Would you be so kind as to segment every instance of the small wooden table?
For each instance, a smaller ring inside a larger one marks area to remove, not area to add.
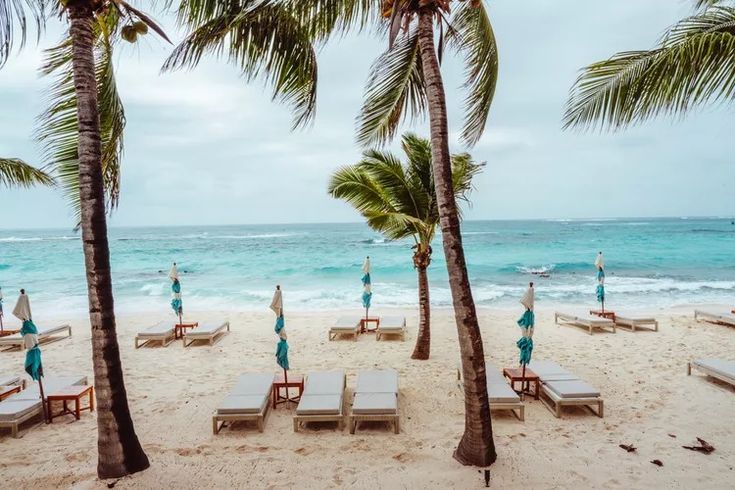
[[[179,339],[182,338],[187,329],[192,329],[198,327],[198,322],[193,322],[195,323],[187,323],[175,324],[175,339]]]
[[[0,386],[0,401],[4,400],[14,394],[21,392],[22,387],[19,385],[13,385],[9,386]]]
[[[361,318],[360,323],[361,329],[361,333],[372,332],[376,332],[379,327],[380,321],[380,317],[369,317],[365,318]],[[368,325],[372,323],[376,324],[374,328],[368,328]]]
[[[16,329],[9,329],[5,328],[1,331],[0,332],[0,337],[2,337],[16,334],[20,332],[20,330]]]
[[[525,375],[524,377],[523,369],[519,367],[520,368],[503,368],[503,376],[509,379],[511,387],[513,390],[522,395],[527,394],[532,395],[537,400],[539,399],[540,391],[540,383],[539,378],[531,369],[527,368],[525,370]],[[516,390],[515,385],[516,382],[521,382],[521,390]],[[535,383],[535,388],[532,392],[530,388],[530,383]]]
[[[601,310],[591,310],[588,312],[592,315],[595,315],[604,318],[609,319],[615,322],[616,318],[616,315],[614,311],[605,310],[604,312]]]
[[[274,410],[278,404],[289,402],[298,403],[304,390],[304,379],[302,375],[288,375],[288,380],[286,381],[282,373],[275,377],[272,387],[272,403]],[[291,388],[296,390],[296,396],[292,397],[289,396],[289,389]],[[285,391],[285,397],[280,393],[283,388]]]
[[[80,418],[80,411],[85,410],[94,411],[95,402],[94,395],[94,386],[74,385],[53,392],[46,395],[48,422],[51,423],[54,417],[69,414],[74,415],[78,421]],[[51,403],[55,401],[59,401],[63,402],[63,411],[54,414],[51,409]],[[72,401],[76,404],[74,411],[69,410],[68,405],[68,401]],[[84,407],[81,404],[81,399],[86,396],[88,397],[88,405]]]

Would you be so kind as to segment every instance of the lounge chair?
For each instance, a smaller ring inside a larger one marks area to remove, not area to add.
[[[171,343],[175,338],[175,328],[173,324],[165,322],[161,322],[136,334],[135,341],[135,347],[136,349],[152,342],[160,342],[161,346],[164,347]]]
[[[71,337],[72,333],[71,325],[66,324],[55,327],[44,327],[38,328],[38,339],[39,343],[51,342],[65,338]],[[21,337],[20,333],[3,337],[0,337],[0,348],[7,347],[22,349],[24,344],[22,336]]]
[[[614,321],[617,327],[629,328],[633,332],[642,327],[649,330],[658,331],[658,322],[654,317],[630,314],[624,314],[616,314]]]
[[[210,323],[200,324],[196,329],[183,333],[182,338],[183,346],[188,347],[196,341],[207,341],[209,345],[212,345],[222,337],[230,332],[230,324],[228,320],[220,324]]]
[[[352,409],[349,419],[350,434],[354,434],[358,423],[362,421],[383,421],[392,424],[394,433],[398,434],[400,430],[398,396],[398,371],[392,370],[378,370],[362,371],[358,373],[357,383],[354,395]]]
[[[256,421],[259,432],[263,432],[265,420],[270,406],[270,398],[274,376],[272,373],[248,373],[240,376],[230,393],[218,406],[212,418],[214,435],[218,434],[223,427],[229,422],[242,421]]]
[[[565,406],[585,406],[593,413],[602,418],[604,414],[604,402],[599,391],[594,387],[552,361],[533,361],[527,366],[540,378],[542,392],[545,396],[540,399],[544,404],[557,418],[561,417],[561,409]],[[597,411],[593,410],[593,406],[597,406]]]
[[[721,324],[731,326],[735,326],[735,314],[726,312],[720,312],[704,310],[695,310],[694,313],[695,320],[699,321],[701,319],[713,323]]]
[[[11,386],[18,385],[22,386],[24,384],[24,380],[21,377],[13,375],[0,375],[0,386]]]
[[[703,359],[689,362],[687,366],[687,374],[691,376],[692,368],[698,369],[707,375],[716,378],[729,384],[735,387],[735,361],[731,361],[719,359]]]
[[[10,428],[12,437],[17,438],[20,425],[25,422],[38,416],[43,414],[43,406],[38,385],[35,383],[26,389],[8,398],[0,403],[0,428]],[[59,377],[43,377],[44,390],[50,392],[55,391],[70,386],[87,384],[87,376],[63,376]]]
[[[520,396],[512,389],[507,380],[498,369],[486,361],[486,378],[490,409],[496,411],[505,410],[509,410],[521,421],[525,421],[525,408]],[[462,374],[462,368],[460,364],[457,369],[457,377],[458,385],[464,394]]]
[[[344,371],[339,371],[325,371],[309,373],[306,378],[304,390],[296,410],[296,414],[293,418],[293,424],[294,432],[298,432],[301,424],[311,422],[337,422],[340,430],[344,427],[344,392],[346,384],[346,379]]]
[[[401,340],[405,340],[406,325],[406,321],[405,317],[395,316],[388,316],[384,317],[381,317],[376,332],[376,340],[380,340],[383,335],[391,335],[400,336]]]
[[[561,312],[555,312],[555,323],[559,325],[569,325],[580,326],[588,329],[590,336],[593,332],[593,329],[601,329],[610,328],[614,334],[616,331],[615,322],[609,319],[590,314],[569,314]]]
[[[334,325],[330,328],[328,336],[330,341],[335,339],[339,336],[353,336],[355,342],[361,330],[361,319],[357,317],[350,317],[344,316],[339,318],[338,318]]]

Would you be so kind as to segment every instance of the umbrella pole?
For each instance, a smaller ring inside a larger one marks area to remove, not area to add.
[[[522,364],[522,393],[528,390],[527,389],[527,388],[525,379],[526,363]]]
[[[47,402],[45,398],[42,380],[42,376],[39,376],[38,382],[39,384],[39,388],[42,401],[43,414],[44,420],[46,423],[50,423],[49,420],[49,416],[47,408]]]

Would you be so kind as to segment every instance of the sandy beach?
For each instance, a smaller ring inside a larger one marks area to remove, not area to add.
[[[329,424],[311,426],[295,434],[291,426],[294,409],[281,406],[269,414],[263,434],[245,423],[212,435],[211,414],[241,372],[276,371],[273,355],[276,341],[272,314],[265,312],[191,312],[189,320],[229,319],[233,331],[214,346],[193,346],[184,350],[179,341],[164,348],[133,348],[134,333],[141,327],[170,317],[153,313],[118,317],[119,337],[129,399],[137,431],[152,464],[149,470],[118,481],[115,488],[479,488],[485,485],[477,469],[458,465],[451,456],[463,429],[463,399],[456,383],[458,348],[451,310],[434,310],[431,360],[421,362],[409,360],[415,338],[417,312],[405,309],[409,328],[406,341],[375,341],[374,335],[362,335],[358,341],[327,341],[327,329],[339,312],[286,312],[292,373],[339,368],[347,370],[349,391],[360,368],[395,367],[400,375],[401,434],[397,435],[381,424],[363,424],[354,436]],[[735,329],[693,321],[690,308],[655,312],[661,323],[660,332],[587,333],[579,328],[553,325],[553,310],[537,310],[534,359],[552,359],[601,389],[605,402],[605,417],[601,419],[580,408],[565,408],[562,419],[556,419],[544,405],[526,396],[526,421],[520,422],[509,412],[492,412],[498,459],[490,471],[493,488],[714,488],[732,488],[735,463],[735,429],[729,422],[735,402],[734,389],[699,375],[686,376],[686,361],[693,358],[731,357]],[[25,425],[20,439],[12,439],[6,431],[0,435],[0,480],[5,488],[105,488],[96,478],[96,423],[87,411],[79,422],[70,417],[55,418],[53,425]],[[47,374],[86,374],[92,379],[90,334],[84,318],[56,318],[43,323],[72,322],[74,337],[42,347]],[[479,311],[487,359],[497,367],[512,366],[517,362],[517,310],[486,309]],[[22,370],[23,352],[0,352],[1,371],[8,374]],[[681,448],[694,442],[699,436],[717,447],[709,456]],[[638,450],[628,454],[618,444],[633,444]],[[663,468],[649,463],[661,459]]]

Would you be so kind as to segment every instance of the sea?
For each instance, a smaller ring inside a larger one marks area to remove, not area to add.
[[[372,261],[373,309],[417,306],[417,281],[412,262],[412,240],[389,241],[360,222],[352,224],[317,224],[111,228],[109,232],[114,290],[117,312],[170,310],[171,288],[168,272],[173,262],[178,262],[185,311],[208,310],[267,310],[275,285],[281,285],[284,293],[284,309],[303,310],[361,309],[361,267],[367,255]],[[735,223],[732,218],[570,219],[523,221],[466,221],[461,228],[474,297],[479,307],[514,307],[530,281],[535,282],[537,307],[563,305],[595,306],[596,297],[595,255],[602,250],[606,261],[606,306],[647,309],[697,303],[735,304]],[[81,314],[88,308],[80,236],[67,228],[42,230],[0,230],[0,282],[7,317],[21,288],[27,289],[35,312]],[[429,274],[432,304],[436,307],[452,306],[440,236],[436,238]]]

